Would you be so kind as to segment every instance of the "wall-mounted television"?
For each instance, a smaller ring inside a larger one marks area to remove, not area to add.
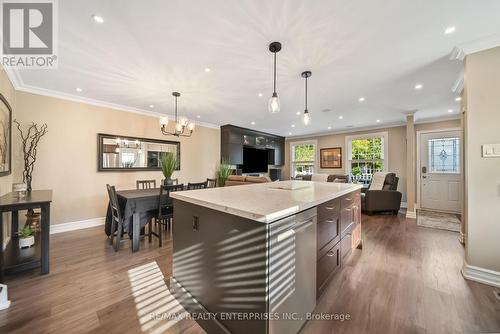
[[[265,149],[260,149],[249,147],[243,146],[243,158],[242,173],[253,173],[268,172],[268,151]]]

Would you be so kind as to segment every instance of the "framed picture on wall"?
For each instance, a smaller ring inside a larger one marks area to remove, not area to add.
[[[320,168],[342,168],[342,148],[340,147],[335,147],[333,148],[326,148],[320,149]]]
[[[11,138],[12,116],[12,111],[10,106],[5,97],[0,93],[0,176],[3,176],[11,174]]]

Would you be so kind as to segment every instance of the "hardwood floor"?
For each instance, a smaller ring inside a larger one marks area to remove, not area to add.
[[[301,333],[456,333],[471,332],[500,332],[500,301],[495,298],[492,287],[464,280],[460,272],[463,262],[464,250],[457,240],[457,233],[417,227],[414,220],[407,220],[402,216],[363,216],[363,250],[357,250],[334,278],[319,302],[315,312],[349,314],[350,320],[343,321],[323,320],[309,321]],[[151,245],[141,240],[141,250],[135,254],[130,252],[130,244],[127,240],[116,254],[109,245],[101,227],[51,236],[51,273],[47,276],[38,276],[38,270],[8,278],[9,296],[12,302],[11,308],[0,312],[0,333],[139,333],[143,332],[166,333],[205,333],[193,320],[176,321],[169,319],[151,320],[150,312],[176,309],[176,304],[167,291],[162,277],[171,277],[171,241],[167,234],[162,248],[158,249],[156,239]]]

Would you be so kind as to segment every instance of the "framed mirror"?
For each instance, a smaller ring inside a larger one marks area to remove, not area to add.
[[[12,110],[8,102],[4,96],[0,93],[0,176],[3,176],[11,174],[11,144],[12,114]]]
[[[180,170],[180,142],[124,136],[104,134],[98,134],[98,171],[160,171],[160,160],[162,156],[168,153],[174,154],[177,158],[177,166],[176,170]]]

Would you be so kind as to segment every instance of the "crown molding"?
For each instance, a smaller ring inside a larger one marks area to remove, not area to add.
[[[454,47],[450,54],[450,60],[458,60],[463,61],[467,55],[468,55],[485,50],[500,46],[500,34],[496,34],[481,38],[477,40],[466,43],[460,44]]]
[[[359,127],[359,128],[354,127],[344,130],[324,132],[321,132],[309,134],[294,136],[285,136],[286,140],[307,139],[318,137],[328,136],[333,135],[355,133],[365,131],[369,131],[385,129],[393,128],[397,127],[406,126],[406,121],[400,121],[376,126]],[[415,125],[431,123],[446,121],[455,120],[460,120],[460,114],[450,116],[429,118],[422,120],[415,120],[414,123]]]
[[[18,70],[11,68],[4,68],[5,71],[15,90],[28,93],[50,97],[64,100],[102,107],[111,109],[139,114],[152,117],[157,117],[166,116],[169,120],[173,120],[174,116],[140,108],[130,107],[125,105],[107,102],[105,101],[69,94],[25,84],[24,84]],[[193,119],[192,120],[196,125],[216,129],[220,129],[219,125],[211,123],[198,121]]]
[[[463,91],[464,87],[464,70],[463,67],[459,75],[453,85],[451,89],[452,92],[458,95],[461,95]]]

